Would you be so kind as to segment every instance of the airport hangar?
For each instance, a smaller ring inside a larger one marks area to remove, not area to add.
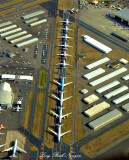
[[[110,16],[116,19],[117,20],[118,20],[127,25],[129,25],[129,9],[126,8],[121,10],[110,14]]]

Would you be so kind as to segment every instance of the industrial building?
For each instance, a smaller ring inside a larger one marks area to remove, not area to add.
[[[115,109],[114,110],[98,118],[94,120],[88,124],[92,129],[96,130],[101,128],[110,123],[119,118],[123,116],[121,112],[119,110]]]
[[[85,98],[84,97],[84,102],[90,104],[100,99],[99,98],[99,97],[94,94],[93,94],[89,96]]]
[[[23,31],[18,33],[17,33],[4,38],[5,40],[9,40],[17,37],[23,35],[27,33],[27,31]]]
[[[1,79],[6,80],[22,80],[33,81],[33,76],[23,75],[18,75],[6,74],[2,74],[1,77]]]
[[[112,49],[105,45],[94,39],[87,35],[85,35],[84,37],[83,35],[84,41],[85,42],[89,44],[100,51],[107,54],[108,53],[111,51],[112,51]]]
[[[43,23],[47,22],[47,19],[44,19],[30,24],[28,25],[32,27],[40,24]]]
[[[23,40],[28,38],[32,37],[32,34],[28,34],[28,35],[23,36],[16,39],[14,39],[8,42],[12,43],[15,43]]]
[[[103,58],[90,64],[85,66],[86,69],[91,69],[100,65],[109,61],[110,59],[108,57],[104,57],[106,58]]]
[[[129,99],[129,93],[126,94],[112,101],[114,104],[118,104],[128,99]]]
[[[122,79],[126,81],[127,80],[129,80],[129,74],[122,77]]]
[[[116,89],[104,95],[105,98],[108,99],[114,96],[119,94],[120,93],[121,93],[129,88],[127,86],[123,86],[121,87]]]
[[[40,18],[36,17],[25,21],[23,22],[27,24],[38,20]]]
[[[107,90],[121,83],[118,81],[114,81],[96,90],[97,93],[102,93]]]
[[[17,27],[17,25],[13,25],[0,29],[0,33],[6,31]]]
[[[0,86],[0,105],[3,106],[12,107],[13,102],[14,98],[14,95],[11,88],[9,83],[3,82],[5,83],[1,83]]]
[[[89,109],[85,111],[84,112],[85,115],[89,117],[91,117],[97,114],[110,107],[110,103],[109,105],[108,103],[104,101],[105,102],[98,103],[100,104],[95,105]]]
[[[38,38],[35,38],[28,40],[15,45],[17,47],[22,47],[26,45],[28,45],[37,41],[38,41]]]
[[[110,16],[114,18],[119,21],[120,21],[125,24],[128,25],[129,25],[129,9],[127,8],[121,10],[110,14]]]
[[[124,72],[128,70],[124,67],[121,68],[106,75],[96,80],[89,83],[90,86],[95,86],[110,79],[118,75],[123,73]]]
[[[34,12],[30,14],[23,16],[21,17],[24,19],[28,19],[36,16],[41,14],[46,13],[42,10],[40,10],[35,12]]]
[[[12,23],[13,22],[10,21],[0,24],[0,27],[2,27],[12,24]]]
[[[84,94],[88,93],[88,90],[87,89],[83,89],[80,91],[83,95]]]
[[[7,36],[8,35],[22,30],[22,28],[18,28],[13,30],[0,34],[1,37]]]
[[[125,111],[128,112],[129,110],[129,103],[126,104],[120,107]]]

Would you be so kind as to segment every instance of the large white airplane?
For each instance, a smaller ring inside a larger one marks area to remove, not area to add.
[[[68,9],[64,11],[66,12],[70,12],[72,14],[79,11],[78,10],[77,8],[76,11],[73,7],[72,9]]]
[[[63,39],[66,41],[69,39],[74,39],[71,37],[67,36],[67,34],[64,35],[66,36],[63,36],[57,37]]]
[[[17,112],[19,112],[22,108],[19,106],[21,105],[17,105],[17,107],[12,108]]]
[[[66,86],[72,83],[73,82],[65,83],[64,82],[64,78],[66,77],[61,77],[62,79],[61,83],[60,83],[55,80],[53,80],[54,82],[61,86],[61,90],[63,91],[65,86]]]
[[[1,129],[5,128],[3,123],[2,125],[1,123],[0,128]]]
[[[16,153],[16,151],[27,153],[27,152],[17,146],[17,138],[14,145],[14,146],[4,150],[1,152],[12,151],[13,151],[13,154],[10,156],[8,157],[12,157],[17,158]]]
[[[66,41],[65,44],[59,45],[57,45],[57,47],[61,47],[65,49],[68,47],[73,47],[71,46],[66,44]]]
[[[56,54],[62,56],[65,58],[67,57],[65,56],[73,56],[68,54],[67,53],[65,49],[61,54]]]
[[[68,26],[66,26],[58,30],[62,30],[66,33],[68,33],[69,30],[72,31],[74,30],[68,28]]]
[[[58,125],[58,133],[57,133],[49,128],[48,128],[51,132],[57,136],[58,140],[59,143],[60,141],[62,136],[63,136],[71,131],[72,130],[67,131],[63,133],[61,133],[61,127],[64,125],[62,124],[55,124]]]
[[[71,22],[67,19],[65,20],[59,22],[61,22],[65,24],[66,25],[72,24],[72,22]]]
[[[66,63],[66,62],[64,58],[63,63],[55,64],[57,65],[61,65],[63,67],[61,68],[66,68],[66,66],[73,66],[71,65]]]
[[[71,112],[67,114],[63,115],[63,111],[64,107],[59,107],[59,115],[54,112],[50,110],[51,114],[52,112],[54,116],[55,115],[57,119],[58,116],[59,120],[60,125],[62,123],[62,119],[64,119],[64,118],[69,116],[72,112]]]
[[[64,101],[68,100],[68,99],[72,98],[72,96],[65,98],[63,98],[63,93],[65,92],[61,91],[60,90],[61,95],[60,98],[52,94],[53,97],[60,101],[60,106],[62,107]]]

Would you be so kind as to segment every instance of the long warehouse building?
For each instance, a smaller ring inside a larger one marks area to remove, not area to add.
[[[129,99],[129,93],[126,94],[112,101],[114,104],[118,104],[128,99]]]
[[[110,53],[108,52],[112,51],[112,49],[105,45],[94,39],[87,35],[86,35],[82,38],[84,38],[84,42],[88,43],[89,44],[100,51],[104,53]]]
[[[40,24],[43,23],[47,22],[47,19],[44,19],[30,24],[28,25],[32,27]]]
[[[96,90],[96,92],[100,94],[101,93],[102,93],[107,90],[121,83],[118,81],[114,81]]]
[[[37,39],[39,38],[35,38],[28,40],[21,43],[15,45],[16,47],[20,47],[31,44],[39,40]]]
[[[0,33],[6,31],[17,27],[17,25],[13,25],[9,26],[5,28],[0,29]]]
[[[128,70],[124,67],[121,68],[106,75],[96,80],[89,83],[90,86],[95,86],[108,80],[118,75],[123,73],[124,72]]]
[[[86,69],[91,69],[96,67],[100,65],[109,61],[111,60],[107,57],[106,57],[104,58],[103,58],[90,64],[85,66]]]
[[[94,94],[93,94],[89,96],[85,98],[84,97],[84,102],[90,104],[100,99],[99,98],[99,97]]]
[[[93,78],[105,72],[105,70],[101,68],[99,68],[89,73],[84,75],[83,78],[87,79],[88,80]]]
[[[120,93],[128,89],[128,87],[127,86],[123,86],[119,88],[117,88],[117,89],[110,92],[104,95],[105,98],[108,99],[119,94]]]
[[[0,27],[2,27],[12,24],[12,23],[13,22],[10,21],[0,24]]]
[[[17,33],[10,36],[4,38],[5,40],[9,40],[17,37],[23,35],[27,33],[27,31],[24,31]]]
[[[27,24],[38,20],[40,18],[36,17],[25,21],[23,22]]]
[[[105,102],[98,103],[100,104],[95,105],[89,109],[85,111],[84,112],[85,115],[89,117],[91,117],[97,114],[110,107],[110,103],[109,105],[108,103],[104,101]]]
[[[91,128],[95,130],[99,129],[112,122],[123,116],[121,112],[119,110],[115,109],[114,110],[96,119],[88,124]]]
[[[13,33],[15,33],[22,30],[22,28],[18,28],[13,30],[0,34],[1,38],[2,37],[9,35]]]
[[[28,35],[23,36],[19,38],[9,41],[11,43],[15,43],[23,40],[28,38],[32,37],[32,34],[28,34]]]
[[[129,80],[129,74],[122,77],[122,79],[126,81],[127,80]]]
[[[45,11],[41,10],[34,12],[30,14],[23,16],[21,17],[24,19],[28,19],[41,14],[45,13]]]

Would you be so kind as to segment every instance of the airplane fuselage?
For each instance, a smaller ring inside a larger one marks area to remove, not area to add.
[[[62,79],[61,89],[63,92],[64,88],[64,76]]]
[[[17,142],[17,138],[14,145],[13,154],[13,156],[16,156],[16,152]]]

